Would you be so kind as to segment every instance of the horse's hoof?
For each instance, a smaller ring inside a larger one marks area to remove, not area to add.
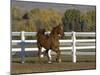
[[[40,57],[43,58],[44,56],[45,55],[41,54]]]
[[[61,59],[59,59],[58,62],[61,63]]]
[[[21,64],[24,64],[26,62],[22,61]]]
[[[60,60],[62,59],[57,59],[56,57],[56,61],[59,63],[63,62]]]
[[[51,64],[53,62],[50,61],[47,63]]]

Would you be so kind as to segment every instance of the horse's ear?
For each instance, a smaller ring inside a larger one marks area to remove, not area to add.
[[[61,23],[59,23],[59,26],[63,26],[63,24]]]
[[[61,28],[59,27],[61,27],[60,23],[57,27]]]
[[[63,25],[61,24],[59,24],[59,26],[62,30],[63,29]]]

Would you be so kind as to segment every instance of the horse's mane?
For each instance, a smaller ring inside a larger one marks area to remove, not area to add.
[[[54,36],[56,36],[57,33],[61,27],[61,25],[57,25],[59,26],[53,27],[54,28],[50,31],[52,32],[48,35],[49,34],[45,34],[46,30],[44,29],[39,29],[37,32],[37,37],[39,37],[43,36],[48,38]]]
[[[42,34],[43,35],[44,35],[46,30],[44,29],[39,29],[37,32],[37,37]]]
[[[51,34],[53,34],[54,35],[57,31],[59,29],[60,25],[59,25],[55,27],[54,27],[51,32]]]

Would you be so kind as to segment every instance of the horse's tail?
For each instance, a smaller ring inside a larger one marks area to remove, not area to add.
[[[35,36],[39,37],[42,33],[43,36],[45,33],[45,29],[40,29],[37,31],[37,35]]]

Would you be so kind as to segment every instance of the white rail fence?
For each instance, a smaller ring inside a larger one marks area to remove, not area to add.
[[[65,36],[69,36],[72,38],[70,39],[63,39],[59,40],[60,42],[60,44],[65,45],[70,43],[72,45],[69,47],[60,47],[60,50],[71,50],[71,53],[68,53],[72,55],[72,62],[75,63],[76,63],[77,59],[76,61],[76,55],[95,55],[95,52],[77,52],[77,50],[81,50],[85,49],[83,50],[88,49],[92,49],[90,50],[96,49],[95,44],[96,40],[95,39],[95,32],[76,32],[72,31],[74,32],[64,32],[65,34]],[[28,44],[36,44],[37,42],[37,40],[25,40],[25,37],[28,36],[36,36],[36,32],[27,32],[21,31],[23,32],[12,32],[12,36],[20,36],[21,38],[21,40],[12,40],[12,45],[19,45],[20,43],[21,47],[22,48],[12,48],[12,52],[21,52],[21,62],[24,63],[25,61],[24,62],[25,55],[25,51],[38,51],[38,48],[26,48],[25,45]],[[92,39],[79,39],[76,37],[92,37]],[[67,54],[68,52],[67,53],[65,52],[61,53],[63,54]],[[84,44],[81,43],[86,43]],[[93,44],[91,45],[88,44]]]

